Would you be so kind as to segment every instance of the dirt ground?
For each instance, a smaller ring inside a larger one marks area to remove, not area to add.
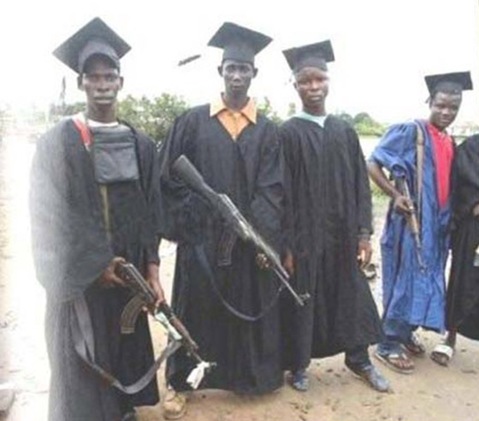
[[[455,357],[449,368],[438,367],[428,357],[416,360],[417,369],[415,374],[407,376],[392,372],[378,363],[379,367],[390,380],[394,389],[393,393],[381,394],[374,392],[356,378],[344,367],[342,355],[314,362],[310,368],[311,388],[307,393],[297,393],[286,385],[275,393],[259,397],[244,397],[220,391],[200,391],[192,394],[185,421],[284,421],[352,421],[357,420],[380,421],[479,421],[479,344],[460,338]],[[30,250],[27,202],[28,174],[34,144],[20,138],[8,137],[0,141],[0,381],[11,380],[16,390],[16,398],[7,421],[46,421],[49,372],[43,334],[44,292],[35,280]],[[163,257],[161,275],[165,288],[170,291],[175,256],[173,244],[163,244],[160,251]],[[139,408],[140,421],[162,420],[161,406],[150,408]],[[160,325],[153,324],[155,346],[158,351],[165,345],[165,335]],[[440,338],[433,333],[419,332],[429,351]],[[370,284],[378,304],[381,294],[379,277]],[[380,232],[384,209],[379,207],[376,211],[376,228]],[[161,371],[159,377],[162,394],[164,389]],[[376,240],[375,262],[379,259]]]

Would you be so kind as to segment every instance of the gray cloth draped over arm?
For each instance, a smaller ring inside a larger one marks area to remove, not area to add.
[[[104,226],[98,187],[94,179],[93,171],[89,155],[82,143],[78,132],[71,121],[65,121],[47,133],[38,143],[31,170],[30,203],[33,255],[37,272],[37,278],[46,289],[50,299],[65,301],[75,298],[97,279],[113,257]]]

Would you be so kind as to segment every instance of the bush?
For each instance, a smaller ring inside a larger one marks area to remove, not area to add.
[[[135,98],[130,95],[123,100],[119,102],[118,111],[119,117],[150,136],[158,145],[165,140],[168,131],[176,117],[183,113],[189,107],[183,99],[176,96],[165,93],[160,96],[150,99],[144,96],[139,99]]]

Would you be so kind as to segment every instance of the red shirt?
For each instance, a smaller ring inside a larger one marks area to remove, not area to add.
[[[450,175],[454,153],[453,140],[446,132],[441,132],[438,128],[427,122],[427,128],[432,140],[433,152],[436,170],[436,178],[438,202],[440,207],[444,207],[448,202],[450,191]]]

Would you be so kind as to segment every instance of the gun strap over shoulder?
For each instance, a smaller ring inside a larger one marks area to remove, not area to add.
[[[92,141],[92,135],[90,130],[82,114],[71,117],[75,126],[78,130],[80,134],[81,139],[86,148],[89,149],[91,145]]]
[[[75,350],[80,358],[96,373],[108,384],[118,389],[127,394],[134,394],[145,388],[151,381],[163,362],[181,346],[181,342],[171,340],[162,352],[160,356],[148,370],[144,375],[131,385],[123,385],[120,381],[97,364],[95,360],[94,337],[91,319],[87,304],[83,296],[76,299],[73,303],[75,317],[71,325],[71,331]]]
[[[416,122],[415,124],[416,126],[416,199],[417,197],[416,203],[418,218],[418,224],[420,228],[420,226],[422,211],[422,194],[423,184],[424,162],[424,134],[422,128],[420,124]]]

